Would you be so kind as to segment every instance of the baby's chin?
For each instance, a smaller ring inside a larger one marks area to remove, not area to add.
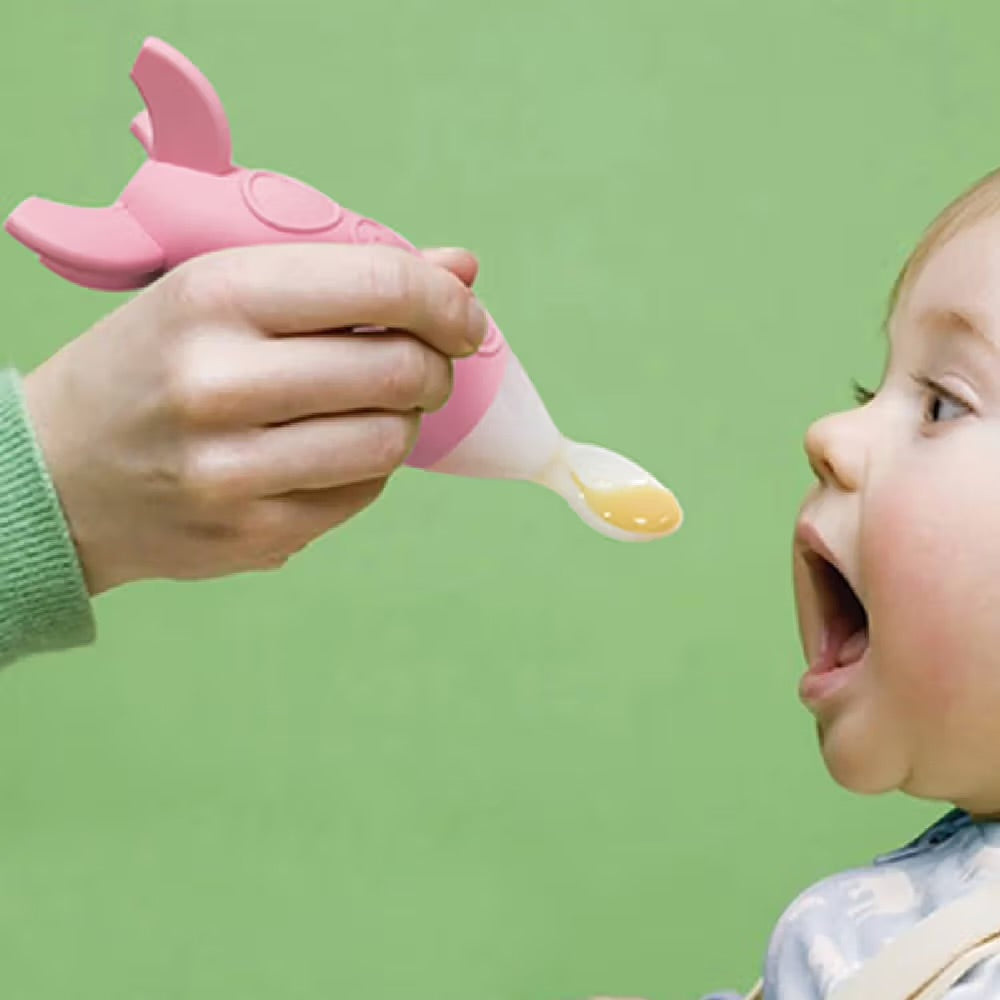
[[[817,732],[822,756],[827,769],[834,781],[847,790],[862,795],[877,795],[905,788],[910,772],[910,767],[903,745],[890,734],[890,728],[868,716],[863,705],[855,705],[847,708],[834,718],[817,723]]]

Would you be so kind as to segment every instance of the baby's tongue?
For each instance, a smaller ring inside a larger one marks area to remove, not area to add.
[[[867,627],[861,627],[849,637],[839,651],[837,659],[838,666],[846,666],[860,659],[868,647],[868,634]]]

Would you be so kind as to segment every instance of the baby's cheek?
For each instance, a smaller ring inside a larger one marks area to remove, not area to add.
[[[894,700],[913,711],[945,712],[959,694],[962,684],[955,666],[965,639],[961,626],[962,582],[947,572],[953,541],[940,527],[940,509],[935,507],[932,496],[889,494],[868,509],[861,533],[861,572],[871,624],[871,634],[881,686],[889,687]]]
[[[990,529],[994,517],[986,502],[989,489],[969,490],[959,497],[950,476],[929,483],[924,475],[909,483],[899,475],[894,488],[868,498],[860,535],[862,571],[881,683],[891,685],[893,695],[912,712],[930,713],[939,719],[965,697],[986,669],[996,673],[1000,636],[1000,552],[1000,532]]]

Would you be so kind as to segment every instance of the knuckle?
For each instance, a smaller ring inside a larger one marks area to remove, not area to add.
[[[393,414],[380,414],[369,421],[369,452],[373,466],[379,473],[388,474],[404,462],[413,445],[413,433],[416,417]]]
[[[225,423],[236,424],[245,422],[254,409],[254,380],[241,373],[241,345],[234,341],[224,323],[196,323],[189,326],[186,336],[178,337],[169,348],[163,368],[163,390],[166,415],[182,428],[200,429]]]
[[[279,503],[272,502],[259,505],[248,513],[241,523],[239,532],[245,557],[255,567],[265,569],[277,569],[286,565],[290,558],[304,549],[311,539],[303,534],[303,530],[290,509]]]
[[[181,464],[179,483],[182,494],[191,502],[200,508],[216,508],[230,505],[247,498],[248,492],[247,478],[238,455],[233,446],[221,446],[215,443],[200,443],[188,449]]]
[[[210,422],[216,411],[216,393],[215,380],[208,367],[195,356],[195,351],[189,346],[177,348],[167,371],[165,391],[166,410],[176,423],[183,427],[198,427]]]
[[[430,378],[430,368],[429,351],[414,339],[409,337],[396,340],[388,352],[388,365],[383,377],[383,391],[387,406],[402,409],[411,409],[418,406],[426,394]]]
[[[441,355],[435,355],[431,363],[431,369],[432,373],[429,379],[430,386],[424,408],[428,412],[433,412],[442,408],[450,398],[453,388],[454,375],[452,362],[447,358]]]
[[[369,289],[374,298],[398,305],[406,302],[413,297],[417,284],[415,279],[413,262],[405,252],[393,249],[381,247],[372,249],[369,255],[368,276]]]
[[[232,270],[226,266],[223,257],[207,256],[187,260],[167,275],[163,282],[163,290],[178,313],[183,316],[203,316],[228,311],[235,299],[232,281]]]

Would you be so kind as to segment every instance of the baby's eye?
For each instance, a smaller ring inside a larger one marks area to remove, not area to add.
[[[930,423],[940,423],[953,421],[961,418],[973,412],[972,408],[958,396],[933,380],[919,375],[916,380],[926,392],[926,403],[924,411],[924,418]]]
[[[968,407],[963,403],[948,396],[936,394],[929,402],[927,415],[931,422],[943,422],[960,418],[970,412]]]

